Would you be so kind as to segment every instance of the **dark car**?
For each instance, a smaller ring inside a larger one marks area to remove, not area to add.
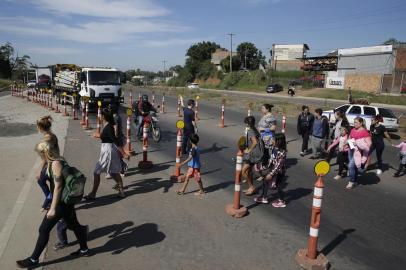
[[[274,93],[278,92],[283,91],[283,86],[279,84],[271,84],[266,87],[266,92],[269,93]]]

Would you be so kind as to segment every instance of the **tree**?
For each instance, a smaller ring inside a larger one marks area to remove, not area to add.
[[[28,68],[29,62],[27,61],[31,58],[27,55],[20,56],[16,53],[14,48],[10,42],[8,42],[4,45],[0,46],[0,76],[3,76],[5,78],[10,79],[13,77],[19,79],[23,79],[26,72]]]
[[[258,69],[261,63],[264,67],[266,63],[265,61],[265,57],[260,50],[258,50],[254,44],[249,42],[244,42],[240,44],[239,44],[237,48],[237,52],[240,58],[241,63],[243,64],[244,68],[251,70],[255,70]]]
[[[397,45],[401,43],[402,43],[402,42],[394,38],[391,38],[387,40],[382,44],[385,45]]]
[[[189,48],[186,54],[188,57],[198,62],[203,62],[203,61],[211,59],[211,54],[216,51],[216,49],[220,48],[220,45],[219,45],[214,42],[206,41],[208,42],[204,41],[193,45]]]
[[[240,57],[235,55],[232,59],[232,69],[235,71],[239,70],[241,66],[242,63],[241,62]],[[221,63],[220,63],[224,71],[229,71],[230,69],[230,56],[228,56],[222,60]]]

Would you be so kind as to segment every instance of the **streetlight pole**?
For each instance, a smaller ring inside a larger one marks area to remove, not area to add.
[[[232,72],[232,50],[233,44],[232,39],[233,41],[233,36],[235,36],[235,34],[231,33],[227,34],[230,36],[230,75]]]
[[[164,83],[166,83],[166,75],[165,77],[166,63],[168,61],[164,60],[163,61],[163,75]]]

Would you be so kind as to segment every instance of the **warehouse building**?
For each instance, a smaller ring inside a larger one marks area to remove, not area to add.
[[[406,80],[405,76],[406,70],[406,47],[401,44],[397,45],[385,45],[343,49],[338,49],[337,54],[338,60],[337,71],[327,71],[325,83],[327,88],[347,89],[351,87],[351,89],[372,92],[388,92],[397,93],[401,92]]]

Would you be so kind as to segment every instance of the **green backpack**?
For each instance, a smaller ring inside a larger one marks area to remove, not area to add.
[[[74,167],[69,166],[66,162],[62,162],[62,176],[64,180],[64,186],[62,191],[61,200],[63,202],[66,204],[75,204],[80,203],[82,199],[84,194],[84,189],[86,181],[86,177],[79,170]]]

